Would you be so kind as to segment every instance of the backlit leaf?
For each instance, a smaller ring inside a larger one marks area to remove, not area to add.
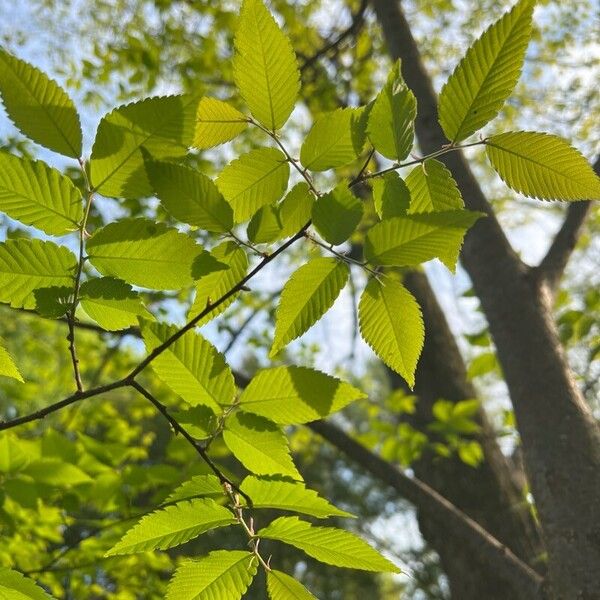
[[[72,287],[77,262],[75,256],[66,248],[47,241],[21,238],[0,243],[0,302],[9,303],[12,307],[33,309],[36,305],[34,291],[41,288],[60,286]]]
[[[361,539],[350,532],[331,527],[313,526],[309,523],[301,520],[297,517],[280,517],[258,532],[259,537],[277,540],[291,545],[302,550],[320,562],[336,566],[378,572],[385,572],[400,573],[399,569]]]
[[[10,54],[0,47],[0,93],[7,113],[17,128],[25,135],[34,141],[61,154],[78,159],[82,153],[82,135],[79,117],[72,101],[61,87],[40,70],[28,63]]]
[[[70,179],[41,161],[33,161],[11,155],[5,152],[0,152],[0,211],[25,224],[33,226],[51,235],[60,235],[77,230],[83,211],[81,195]]]
[[[495,117],[512,91],[518,79],[523,64],[525,53],[531,34],[531,25],[533,9],[535,4],[535,0],[521,0],[511,10],[484,32],[480,38],[471,46],[442,89],[439,99],[439,119],[445,134],[453,142],[459,142],[480,129]]]
[[[359,318],[360,330],[363,338],[386,365],[398,373],[406,380],[410,387],[414,387],[416,366],[424,343],[424,328],[421,310],[412,294],[398,281],[388,278],[382,283],[372,278],[362,295],[359,306]]]
[[[248,123],[248,118],[229,104],[216,98],[204,97],[198,103],[196,125],[192,145],[199,149],[207,149],[221,144],[231,140],[244,130]]]
[[[235,391],[235,385],[232,373],[225,361],[224,357],[207,340],[191,329],[173,343],[151,363],[153,370],[169,387],[189,404],[193,406],[200,404],[208,406],[216,412],[221,413],[220,405],[231,404]],[[148,353],[171,337],[179,330],[176,326],[142,320],[141,324],[142,332]]]
[[[24,381],[20,372],[12,357],[6,349],[0,344],[0,376],[7,377],[14,379],[18,381],[22,382]]]
[[[450,172],[444,164],[434,159],[430,159],[417,166],[411,171],[406,179],[406,184],[410,192],[410,203],[409,214],[442,211],[446,211],[463,208],[464,204],[458,187]]]
[[[239,397],[242,410],[263,416],[281,425],[305,423],[322,418],[345,407],[352,402],[367,397],[364,393],[347,383],[316,370],[294,366],[283,366],[261,370],[255,375]]]
[[[216,183],[220,191],[233,209],[235,222],[239,223],[249,219],[261,206],[274,203],[280,199],[287,187],[289,175],[289,165],[283,153],[275,148],[259,148],[246,153],[226,166],[217,179]]]
[[[584,157],[560,137],[543,133],[518,131],[503,133],[486,139],[486,151],[491,164],[506,184],[514,190],[528,196],[545,200],[587,200],[600,199],[600,180]]]
[[[52,600],[52,597],[48,594],[31,579],[14,570],[3,567],[0,567],[0,598],[3,600]]]
[[[271,421],[258,415],[242,412],[237,412],[227,418],[223,435],[223,440],[232,453],[249,471],[260,475],[283,474],[298,480],[302,479],[294,464],[289,452],[287,440],[282,430]]]
[[[234,40],[235,52],[233,63],[234,80],[252,114],[262,125],[271,130],[277,130],[283,126],[292,112],[300,89],[300,77],[295,54],[289,40],[279,27],[261,0],[243,0],[238,25]]]
[[[407,212],[411,201],[410,192],[406,184],[395,171],[386,174],[373,180],[373,197],[375,210],[381,219],[388,219],[397,216],[404,216]]]
[[[313,206],[312,213],[313,224],[319,233],[325,240],[334,245],[340,245],[350,237],[360,222],[363,214],[363,203],[355,197],[345,184],[341,183],[331,191],[318,198]]]
[[[296,271],[286,283],[283,289],[275,316],[275,335],[270,355],[274,356],[291,341],[304,333],[318,321],[331,307],[348,280],[349,270],[347,264],[335,258],[316,258],[311,260]]]
[[[271,600],[316,600],[316,597],[309,592],[299,581],[280,571],[273,569],[267,573],[267,588],[269,596]]]

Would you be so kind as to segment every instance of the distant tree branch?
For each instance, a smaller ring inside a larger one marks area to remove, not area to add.
[[[350,25],[332,40],[325,42],[323,46],[310,56],[306,57],[301,61],[300,70],[303,71],[313,66],[318,60],[332,51],[337,51],[339,47],[348,37],[353,36],[360,30],[364,22],[364,16],[369,4],[369,0],[361,0],[360,5],[356,12],[351,15],[351,21]]]
[[[485,558],[515,589],[515,598],[540,599],[545,598],[542,577],[478,524],[432,488],[415,478],[409,477],[350,437],[338,427],[325,421],[317,421],[307,425],[314,431],[370,473],[393,488],[418,508],[429,515],[439,523],[440,527],[447,529],[471,546],[478,555]]]
[[[553,295],[556,293],[562,277],[583,230],[584,225],[592,205],[591,201],[575,202],[570,204],[566,212],[566,216],[561,227],[555,236],[545,256],[535,269],[541,280],[545,282]],[[594,164],[594,171],[600,175],[600,156]]]

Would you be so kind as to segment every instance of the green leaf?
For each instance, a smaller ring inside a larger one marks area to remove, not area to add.
[[[397,216],[403,216],[407,213],[411,200],[410,192],[406,184],[395,171],[393,171],[373,180],[373,197],[375,209],[381,219],[388,219]]]
[[[274,356],[291,341],[300,336],[316,323],[331,307],[346,284],[349,276],[349,269],[347,264],[335,258],[315,258],[299,268],[286,283],[283,289],[275,317],[275,334],[270,356]]]
[[[32,478],[35,482],[57,487],[63,487],[67,488],[84,484],[88,484],[92,482],[91,477],[77,466],[56,458],[40,458],[29,463],[22,471],[22,473]]]
[[[376,572],[385,572],[400,573],[399,569],[361,539],[352,533],[332,527],[317,527],[296,517],[280,517],[258,532],[259,537],[277,540],[291,545],[302,550],[318,561],[336,566]]]
[[[307,183],[301,181],[292,188],[281,202],[279,206],[279,216],[282,227],[280,238],[290,237],[299,231],[303,226],[307,224],[311,217],[312,209],[315,199]]]
[[[316,491],[307,488],[303,483],[289,481],[273,477],[269,478],[263,477],[248,476],[244,480],[240,488],[244,492],[252,499],[253,509],[265,508],[290,511],[306,514],[319,518],[326,518],[330,516],[347,517],[352,517],[353,515],[337,508],[319,496]]]
[[[518,131],[505,133],[491,137],[486,140],[486,151],[491,164],[502,179],[509,187],[528,196],[545,200],[587,200],[600,199],[600,180],[584,157],[560,137],[543,133]]]
[[[220,191],[233,209],[235,222],[240,223],[249,219],[261,206],[278,201],[284,193],[288,183],[289,175],[289,165],[283,153],[275,148],[259,148],[246,153],[226,166],[218,177],[216,183]]]
[[[8,377],[19,381],[24,382],[23,378],[18,368],[13,359],[7,350],[0,344],[0,376]]]
[[[233,225],[233,211],[225,200],[212,180],[198,171],[183,165],[165,162],[147,161],[146,166],[148,177],[157,196],[168,212],[175,218],[180,221],[211,232],[221,233],[229,231]]]
[[[389,278],[383,283],[371,278],[362,295],[359,305],[359,321],[362,337],[387,366],[401,375],[407,382],[412,390],[414,386],[417,363],[423,347],[425,333],[420,307],[412,294],[401,284],[393,279]]]
[[[410,215],[388,219],[373,226],[367,234],[365,244],[365,258],[374,265],[401,266],[417,265],[437,257],[452,271],[455,271],[458,256],[466,231],[483,213],[461,210]]]
[[[302,165],[306,168],[313,171],[322,171],[346,165],[358,158],[363,147],[364,139],[360,133],[358,125],[365,109],[361,108],[344,108],[321,115],[316,121],[302,144],[300,158]]]
[[[133,291],[130,285],[120,280],[109,277],[91,279],[81,284],[80,290],[81,306],[88,316],[105,329],[111,331],[116,331],[137,325],[138,316],[149,318],[153,317],[147,310],[137,292]]]
[[[82,155],[82,135],[79,117],[72,101],[61,87],[40,70],[28,63],[13,56],[0,47],[0,92],[7,114],[20,131],[35,142],[66,156],[78,158]]]
[[[317,600],[315,596],[308,591],[299,581],[280,571],[272,569],[267,574],[267,588],[269,596],[271,600]]]
[[[202,405],[208,406],[216,412],[221,413],[220,405],[227,405],[232,402],[235,392],[235,385],[232,373],[225,361],[224,356],[206,340],[192,329],[181,336],[150,364],[158,377],[191,406]],[[148,353],[178,332],[177,327],[166,324],[140,320],[142,332]]]
[[[4,432],[0,436],[0,473],[7,474],[12,474],[21,470],[30,462],[31,456],[22,442],[12,434]]]
[[[0,567],[0,598],[3,600],[53,600],[50,596],[31,579],[14,570],[3,567]]]
[[[247,230],[248,239],[255,244],[272,242],[280,238],[282,228],[279,213],[279,207],[276,205],[265,205],[260,208],[253,216],[248,225]]]
[[[535,0],[521,0],[506,14],[483,33],[467,52],[442,89],[439,99],[439,121],[448,139],[458,143],[480,129],[496,116],[516,85],[523,64],[525,53],[531,34],[532,16]]]
[[[408,214],[445,211],[464,208],[464,204],[458,187],[450,172],[443,163],[434,159],[428,159],[413,169],[406,179],[406,184],[410,192],[410,205]]]
[[[208,474],[195,476],[182,484],[170,494],[166,501],[170,503],[189,499],[195,497],[201,496],[222,497],[224,494],[224,490],[218,478],[213,475]]]
[[[334,245],[340,245],[349,238],[359,224],[363,214],[363,203],[355,197],[345,184],[341,183],[331,191],[318,198],[313,206],[312,213],[313,223],[318,232],[325,240]]]
[[[178,568],[167,589],[166,600],[240,600],[255,576],[258,566],[258,562],[252,553],[246,551],[232,550],[218,550],[210,553],[206,556],[198,560],[185,561]]]
[[[367,129],[367,133],[371,142],[377,151],[388,159],[397,160],[402,160],[408,156],[413,145],[414,135],[414,121],[416,117],[417,103],[412,91],[407,87],[402,77],[399,60],[394,66],[389,75],[386,84],[377,97],[369,113]]]
[[[192,141],[194,131],[198,98],[193,96],[170,96],[168,97],[154,97],[116,108],[101,120],[92,151],[90,166],[90,175],[92,184],[97,191],[106,196],[130,198],[138,198],[152,195],[152,188],[146,173],[143,149],[155,159],[170,159],[185,156]]]
[[[223,435],[223,440],[232,453],[249,471],[261,475],[281,474],[290,476],[295,479],[302,480],[301,476],[297,470],[290,455],[286,437],[281,429],[273,422],[257,415],[243,412],[237,412],[227,418]]]
[[[50,235],[61,235],[77,229],[83,214],[81,195],[70,179],[41,161],[34,161],[14,156],[5,152],[0,152],[0,210],[12,218],[37,228]]]
[[[293,110],[300,88],[300,75],[295,54],[289,40],[279,27],[261,0],[243,0],[238,26],[234,39],[235,51],[233,62],[233,73],[235,82],[252,114],[263,126],[271,130],[280,129],[288,119]]]
[[[47,241],[21,238],[0,243],[0,302],[5,302],[16,308],[34,309],[36,304],[34,290],[47,287],[60,286],[73,286],[73,278],[77,264],[75,256],[66,248]]]
[[[300,424],[320,419],[345,407],[353,401],[366,398],[366,394],[347,383],[318,371],[298,366],[282,366],[261,370],[255,375],[240,396],[240,404],[243,410],[263,416],[281,425],[292,424]]]
[[[65,315],[73,305],[74,293],[74,286],[54,286],[52,287],[42,288],[34,290],[35,304],[35,311],[42,316],[51,319],[57,319]]]
[[[199,149],[207,149],[222,144],[231,140],[241,133],[246,127],[248,123],[247,117],[226,102],[210,97],[203,97],[198,104],[196,126],[192,145]]]
[[[106,552],[105,556],[135,553],[158,549],[166,549],[180,545],[212,529],[237,523],[234,516],[228,509],[207,498],[184,501],[146,515],[131,528],[116,545]]]
[[[193,268],[194,262],[202,252],[201,246],[197,245],[192,238],[165,225],[143,218],[130,218],[111,223],[98,231],[86,242],[90,263],[102,274],[118,278],[134,285],[160,290],[177,290],[192,284],[193,279]]]
[[[230,241],[221,244],[212,250],[210,254],[214,259],[227,266],[227,269],[211,273],[203,277],[197,282],[195,300],[193,305],[187,317],[192,318],[204,310],[209,302],[213,302],[217,300],[237,284],[246,274],[248,266],[248,259],[245,251],[234,242]],[[198,322],[198,326],[205,324],[220,314],[235,301],[238,294],[234,294],[204,317]]]

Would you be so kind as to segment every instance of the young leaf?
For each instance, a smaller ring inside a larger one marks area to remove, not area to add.
[[[332,190],[317,199],[313,206],[312,213],[313,224],[319,233],[325,240],[334,245],[340,245],[349,238],[359,224],[363,214],[363,203],[355,197],[345,184],[341,183]]]
[[[281,30],[261,0],[243,0],[238,26],[234,40],[236,50],[233,61],[233,73],[235,82],[252,114],[262,125],[270,130],[280,129],[288,119],[294,107],[300,88],[300,76],[294,51],[287,37]]]
[[[312,557],[321,562],[336,566],[376,572],[385,572],[400,573],[399,569],[361,539],[350,532],[331,527],[317,527],[296,517],[280,517],[258,532],[258,537],[277,540],[291,545],[302,550]]]
[[[583,156],[560,137],[544,133],[519,131],[503,133],[486,139],[486,151],[491,164],[506,184],[511,188],[528,196],[545,200],[587,200],[600,199],[600,180]]]
[[[272,569],[267,574],[267,588],[269,596],[271,600],[317,600],[315,596],[308,591],[299,581],[280,571]]]
[[[87,243],[87,247],[90,263],[104,275],[116,277],[134,285],[161,290],[178,290],[191,284],[193,280],[193,268],[194,262],[202,252],[201,246],[197,245],[192,238],[165,225],[143,218],[134,218],[111,223],[94,233]]]
[[[116,108],[101,120],[92,151],[90,166],[90,176],[92,184],[97,191],[106,196],[130,198],[138,198],[152,195],[152,187],[147,177],[142,149],[153,158],[159,160],[175,158],[185,156],[192,141],[194,130],[198,98],[193,96],[154,97]]]
[[[34,309],[36,305],[34,290],[42,288],[57,286],[73,286],[73,278],[77,264],[75,256],[66,248],[47,241],[21,238],[0,243],[0,302],[5,302],[16,308]]]
[[[216,183],[220,191],[233,209],[235,222],[240,223],[250,218],[261,206],[274,203],[280,199],[287,187],[289,176],[289,165],[283,153],[275,148],[259,148],[246,153],[226,166],[217,179]]]
[[[420,307],[410,292],[400,283],[392,279],[387,279],[383,285],[375,279],[371,279],[362,295],[359,305],[359,323],[362,337],[387,366],[401,375],[407,382],[412,390],[414,386],[417,363],[423,347],[425,333]]]
[[[5,152],[0,152],[0,210],[10,217],[37,228],[50,235],[60,235],[77,230],[83,213],[81,195],[70,179],[41,161],[33,161],[11,155]]]
[[[413,145],[414,133],[414,123],[417,107],[416,100],[411,90],[406,86],[400,71],[400,63],[398,60],[389,74],[386,84],[377,97],[369,113],[367,129],[368,136],[376,150],[385,157],[392,160],[402,160],[408,156]]]
[[[279,206],[279,216],[282,228],[280,235],[280,239],[292,236],[297,232],[310,220],[313,206],[315,199],[307,183],[301,182],[293,187],[281,202]]]
[[[3,600],[53,600],[50,596],[31,579],[14,570],[3,567],[0,567],[0,598]]]
[[[199,405],[179,411],[174,411],[172,414],[190,435],[197,439],[206,439],[212,436],[215,431],[219,421],[219,418],[212,409],[205,405]]]
[[[149,179],[156,194],[167,211],[175,218],[182,222],[213,232],[220,233],[229,231],[233,225],[233,213],[231,208],[225,200],[212,180],[195,169],[173,163],[153,161],[147,161],[146,168]]]
[[[198,104],[196,126],[192,146],[199,149],[207,149],[230,141],[245,129],[248,123],[247,117],[229,104],[215,98],[203,97]]]
[[[81,306],[88,316],[105,329],[111,331],[118,331],[136,325],[138,316],[153,318],[147,310],[138,294],[132,290],[131,286],[121,280],[108,277],[92,279],[83,283],[80,290]]]
[[[352,517],[351,514],[337,508],[322,498],[314,490],[308,489],[302,482],[294,482],[272,477],[273,478],[248,476],[244,480],[240,489],[252,499],[253,509],[265,508],[297,512],[320,518],[326,518],[330,516],[347,517]]]
[[[248,259],[245,251],[234,242],[230,241],[221,244],[212,250],[210,254],[214,259],[227,266],[225,270],[216,271],[200,278],[196,285],[195,301],[187,316],[191,318],[202,312],[211,301],[215,301],[225,294],[245,276],[248,266]],[[198,326],[203,325],[223,312],[229,305],[235,301],[236,295],[232,295],[198,322]]]
[[[482,214],[477,212],[461,210],[410,215],[388,219],[373,226],[368,232],[365,243],[365,258],[374,265],[407,266],[417,265],[437,257],[450,271],[455,271],[458,256],[466,231]]]
[[[71,286],[59,286],[47,287],[34,290],[35,304],[35,311],[43,317],[53,319],[57,319],[64,316],[72,306],[74,297],[73,294],[74,288],[72,284]]]
[[[361,108],[345,108],[321,115],[316,121],[305,139],[301,149],[300,159],[303,166],[313,171],[322,171],[346,165],[354,161],[359,155],[363,146],[363,137],[359,131],[358,125],[365,109]]]
[[[282,228],[279,213],[279,207],[276,205],[265,205],[260,208],[253,216],[248,225],[247,230],[248,239],[252,242],[257,244],[262,243],[267,243],[272,242],[280,238]]]
[[[237,550],[219,550],[212,552],[198,560],[191,560],[183,562],[178,568],[167,589],[166,600],[240,600],[244,594],[255,576],[258,566],[253,553]]]
[[[34,482],[60,488],[70,488],[74,486],[92,483],[91,477],[80,468],[73,464],[68,463],[58,458],[41,458],[31,461],[21,472],[36,481]]]
[[[279,427],[267,419],[250,413],[237,412],[226,419],[223,440],[232,453],[249,471],[260,475],[283,474],[298,480],[303,479],[297,470],[290,455],[286,437]]]
[[[201,336],[191,329],[172,344],[152,362],[152,367],[160,379],[191,406],[206,405],[218,413],[222,412],[220,405],[230,404],[235,394],[235,385],[233,376],[222,354]],[[178,331],[177,327],[165,324],[141,320],[141,328],[147,351],[151,352],[155,347],[163,343]]]
[[[222,497],[224,493],[223,487],[217,477],[213,475],[208,474],[195,476],[182,484],[170,494],[166,501],[170,503],[188,499],[200,496]]]
[[[78,159],[82,153],[82,135],[79,117],[72,101],[66,93],[57,83],[31,64],[17,58],[0,47],[0,92],[7,114],[20,131],[35,142],[61,154]]]
[[[434,159],[428,159],[413,169],[406,179],[406,184],[410,192],[410,201],[409,214],[430,212],[447,211],[464,208],[464,204],[458,187],[450,172],[443,163]]]
[[[373,197],[375,210],[381,219],[388,219],[397,216],[403,216],[407,213],[411,200],[410,192],[406,184],[395,171],[386,174],[373,180]]]
[[[23,378],[18,368],[13,359],[7,350],[0,344],[0,376],[12,378],[18,380],[16,381],[24,382]]]
[[[349,270],[347,264],[334,258],[315,258],[299,268],[286,283],[283,289],[275,317],[275,334],[270,356],[274,356],[291,341],[304,333],[318,321],[331,307],[348,280]]]
[[[105,556],[112,556],[122,554],[129,554],[158,549],[166,549],[180,545],[212,529],[237,523],[234,516],[226,507],[222,506],[207,498],[184,501],[146,515],[131,528],[116,545],[106,552]]]
[[[300,424],[320,419],[343,408],[352,402],[367,397],[364,393],[350,385],[324,373],[303,367],[289,366],[282,366],[261,370],[255,375],[240,396],[240,404],[243,410],[263,416],[281,425]]]
[[[467,52],[442,89],[439,99],[439,120],[447,138],[453,142],[460,142],[483,127],[496,116],[515,86],[523,64],[525,53],[531,34],[532,16],[535,0],[520,0],[507,14],[485,31]]]

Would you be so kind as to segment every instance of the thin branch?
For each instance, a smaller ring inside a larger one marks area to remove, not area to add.
[[[559,230],[555,236],[545,256],[535,269],[541,280],[546,283],[553,296],[556,292],[565,269],[581,235],[587,217],[591,209],[592,201],[570,203],[566,212],[566,216]],[[595,172],[600,176],[600,156],[593,166]]]
[[[494,565],[498,573],[515,586],[519,594],[532,600],[544,598],[543,585],[543,578],[476,522],[428,485],[415,478],[410,478],[388,462],[382,459],[353,439],[335,425],[324,421],[317,421],[307,425],[314,431],[348,456],[380,480],[388,484],[417,507],[438,521],[442,527],[453,529],[477,554],[488,559],[490,564]]]
[[[301,72],[309,68],[314,64],[322,57],[332,51],[337,51],[342,43],[350,36],[356,35],[364,23],[364,17],[370,0],[361,0],[361,3],[357,11],[351,15],[351,21],[350,25],[331,41],[325,43],[322,47],[309,57],[305,58],[300,67]]]
[[[204,447],[193,438],[187,431],[169,412],[166,406],[153,396],[147,389],[134,380],[128,384],[153,404],[156,408],[170,424],[174,431],[184,437],[188,443],[192,446],[202,459],[209,467],[224,486],[228,486],[243,497],[248,503],[252,507],[252,502],[248,495],[241,491],[236,484],[231,481],[217,466],[208,455]]]

